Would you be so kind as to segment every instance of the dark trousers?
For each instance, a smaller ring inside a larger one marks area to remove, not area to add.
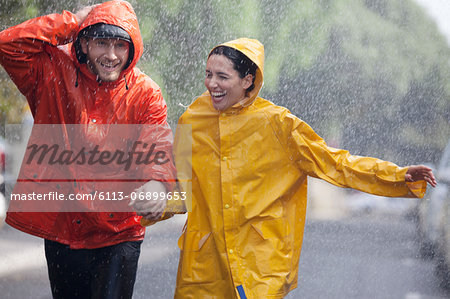
[[[115,245],[96,249],[70,249],[69,246],[49,240],[45,240],[45,253],[47,261],[50,282],[53,298],[84,298],[107,299],[132,298],[133,291],[142,241],[123,242]]]

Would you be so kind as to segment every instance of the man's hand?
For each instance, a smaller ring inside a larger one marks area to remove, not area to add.
[[[88,15],[92,10],[92,9],[98,5],[97,3],[97,5],[87,6],[84,7],[78,10],[75,14],[75,15],[77,19],[78,24],[81,25]]]
[[[427,182],[432,186],[435,187],[437,184],[436,180],[432,171],[430,168],[423,165],[413,165],[408,167],[408,169],[405,175],[405,181],[408,182],[412,182],[421,180],[425,180]]]
[[[133,207],[137,214],[145,219],[150,220],[159,220],[162,216],[165,210],[167,197],[166,192],[167,192],[165,186],[161,182],[152,180],[148,182],[139,188],[134,191],[136,193],[135,200],[132,200],[129,205]]]

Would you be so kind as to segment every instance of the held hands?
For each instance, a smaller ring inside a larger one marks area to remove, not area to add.
[[[137,195],[132,198],[129,204],[136,212],[138,216],[143,216],[143,218],[151,221],[155,220],[159,220],[162,216],[166,207],[167,196],[163,196],[166,192],[166,188],[161,182],[157,181],[151,180],[133,192]]]
[[[423,165],[413,165],[408,167],[408,169],[405,175],[405,181],[408,182],[412,182],[421,180],[425,180],[427,182],[434,188],[437,184],[436,180],[433,173],[431,169]]]

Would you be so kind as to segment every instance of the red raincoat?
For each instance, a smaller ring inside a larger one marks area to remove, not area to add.
[[[36,124],[151,124],[166,125],[167,107],[157,84],[135,67],[143,52],[143,44],[138,25],[137,18],[131,6],[126,1],[110,1],[96,6],[82,24],[78,24],[75,15],[67,11],[35,18],[0,32],[0,62],[19,89],[27,99]],[[65,213],[43,212],[8,212],[6,222],[10,225],[27,233],[69,245],[73,248],[95,248],[107,246],[126,241],[140,240],[144,238],[145,229],[140,225],[140,218],[134,213],[127,212],[111,213],[101,212],[89,213],[75,212]],[[100,22],[120,26],[130,35],[134,46],[134,54],[132,62],[121,74],[120,78],[114,82],[97,82],[96,77],[85,65],[78,60],[74,44],[80,31],[87,26]],[[173,163],[149,166],[146,170],[151,179],[163,181],[172,180],[174,171]],[[63,190],[67,193],[76,193],[83,188],[83,182],[73,185],[73,190]],[[170,134],[165,134],[163,142],[171,145]],[[32,177],[40,178],[38,173]]]

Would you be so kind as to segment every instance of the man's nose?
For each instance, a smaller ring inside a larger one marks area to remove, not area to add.
[[[117,57],[115,50],[115,49],[114,45],[109,45],[111,46],[107,47],[106,53],[105,55],[108,59],[113,60],[115,60]]]

